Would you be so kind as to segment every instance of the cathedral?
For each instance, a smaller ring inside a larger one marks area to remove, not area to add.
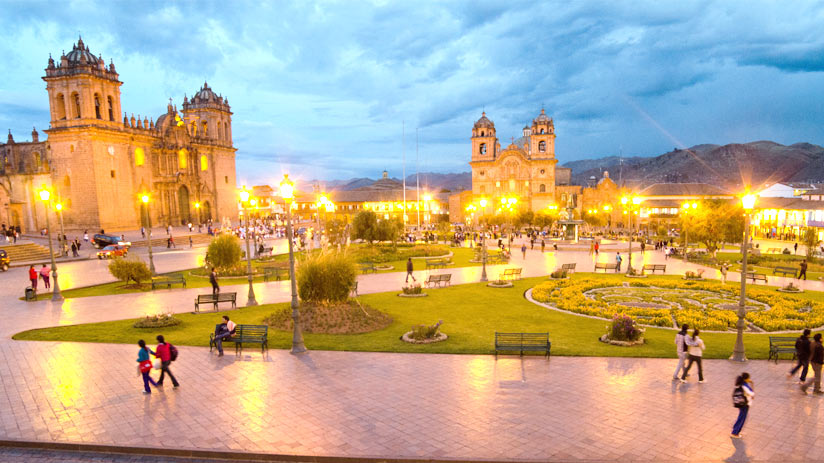
[[[484,114],[473,126],[471,139],[472,151],[470,166],[472,173],[472,195],[476,198],[486,198],[491,205],[497,205],[502,198],[517,198],[519,208],[537,211],[553,205],[576,208],[580,187],[570,186],[571,169],[556,167],[557,161],[555,154],[555,130],[553,121],[543,110],[533,121],[531,126],[524,127],[522,137],[513,140],[506,148],[502,148],[497,138],[494,123]]]
[[[32,141],[16,142],[10,132],[6,143],[0,145],[0,222],[19,227],[28,232],[45,227],[45,208],[36,194],[44,185],[63,206],[62,219],[67,230],[116,231],[138,228],[143,220],[142,204],[138,197],[148,193],[151,199],[149,209],[153,225],[176,225],[237,218],[235,151],[232,142],[231,110],[227,99],[217,94],[205,82],[191,99],[184,97],[181,112],[170,100],[164,113],[155,118],[127,115],[121,107],[119,75],[113,62],[106,64],[101,56],[94,56],[81,39],[57,61],[49,57],[44,78],[50,106],[50,127],[46,130],[47,140],[41,142],[37,130],[32,130]]]

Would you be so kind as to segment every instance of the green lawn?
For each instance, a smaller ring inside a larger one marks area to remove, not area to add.
[[[673,330],[646,328],[646,345],[626,348],[603,344],[596,339],[605,332],[606,320],[592,319],[546,309],[528,302],[523,296],[524,291],[544,280],[540,277],[517,281],[512,289],[496,289],[480,284],[457,285],[449,288],[427,290],[429,297],[416,299],[398,298],[395,291],[361,296],[359,300],[391,315],[395,320],[388,328],[370,333],[354,335],[305,335],[307,348],[319,350],[492,354],[494,331],[550,332],[554,355],[648,357],[674,357]],[[137,329],[132,327],[134,319],[39,329],[16,334],[13,339],[26,340],[125,343],[136,343],[138,339],[153,340],[156,334],[163,334],[173,343],[182,345],[207,346],[209,334],[224,313],[238,323],[260,324],[262,319],[283,303],[243,308],[227,312],[176,315],[184,322],[176,327],[161,329]],[[412,345],[400,341],[399,337],[413,325],[434,323],[443,319],[442,331],[450,336],[446,342],[429,345]],[[735,340],[735,333],[706,333],[701,335],[707,345],[706,358],[728,358]],[[749,358],[767,358],[768,334],[744,334]],[[286,349],[290,346],[291,332],[270,331],[270,344],[272,348]],[[627,280],[619,275],[598,275],[607,281],[619,284]],[[803,293],[812,298],[821,299],[821,294]]]
[[[774,268],[779,266],[786,267],[791,267],[797,270],[799,269],[799,263],[806,257],[802,255],[767,254],[760,256],[751,256],[748,260],[748,271],[772,275]],[[721,263],[728,263],[730,271],[740,272],[742,266],[738,263],[741,259],[741,252],[717,252],[717,264],[712,262],[706,258],[690,261],[692,262],[719,268]],[[815,260],[808,263],[807,280],[818,280],[824,276],[824,266]]]

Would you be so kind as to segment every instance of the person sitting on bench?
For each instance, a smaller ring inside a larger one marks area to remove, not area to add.
[[[236,324],[230,320],[228,316],[224,315],[222,323],[217,325],[215,331],[215,343],[219,352],[218,356],[223,356],[224,354],[222,346],[222,340],[229,337],[233,336],[236,332]]]

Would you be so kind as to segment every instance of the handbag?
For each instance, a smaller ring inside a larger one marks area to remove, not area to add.
[[[152,364],[152,367],[156,370],[160,370],[162,365],[162,363],[160,359],[158,358],[156,358]]]
[[[151,361],[149,360],[144,360],[138,364],[139,371],[142,373],[146,373],[150,371],[151,370],[153,366]]]

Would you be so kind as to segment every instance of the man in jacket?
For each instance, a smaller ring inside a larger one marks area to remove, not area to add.
[[[209,279],[213,291],[213,295],[217,295],[218,294],[220,290],[218,282],[215,268],[213,267],[210,274]]]
[[[161,360],[161,374],[156,385],[158,387],[162,386],[165,375],[169,376],[175,389],[180,385],[170,370],[169,367],[172,361],[170,344],[165,343],[164,336],[158,335],[156,338],[159,343],[155,351],[155,356]]]
[[[414,280],[412,281],[415,282],[416,280],[413,274],[413,268],[414,270],[412,259],[410,258],[409,257],[406,266],[407,273],[406,278],[406,282],[407,284],[410,277]]]
[[[797,365],[788,373],[788,377],[792,377],[800,368],[801,370],[800,383],[805,383],[810,359],[811,349],[811,344],[809,338],[811,332],[810,329],[804,329],[802,335],[797,340],[795,344],[796,355],[797,361]]]
[[[820,332],[814,335],[814,342],[812,346],[810,362],[814,373],[814,379],[809,379],[800,386],[802,392],[806,393],[810,383],[814,382],[814,388],[813,392],[816,394],[824,394],[824,391],[821,390],[821,384],[822,364],[824,364],[824,345],[822,345],[822,336]]]

